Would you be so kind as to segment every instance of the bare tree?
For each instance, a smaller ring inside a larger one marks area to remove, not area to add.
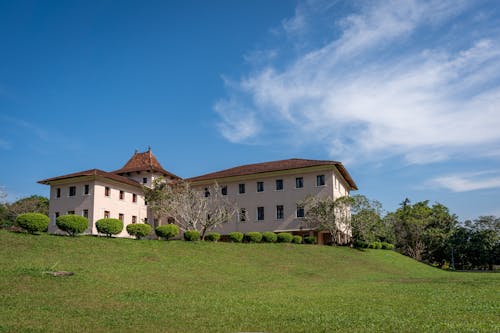
[[[315,196],[309,196],[297,205],[304,207],[305,213],[303,223],[310,228],[314,228],[319,231],[327,231],[331,237],[334,244],[340,244],[349,241],[351,237],[351,225],[350,200],[347,196],[338,198],[336,200],[331,197],[322,198]]]

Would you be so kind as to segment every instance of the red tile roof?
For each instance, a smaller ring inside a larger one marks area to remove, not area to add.
[[[181,179],[177,176],[175,174],[171,173],[164,169],[153,154],[150,148],[148,151],[141,153],[135,152],[133,156],[129,160],[122,168],[112,172],[118,174],[124,174],[129,172],[144,171],[158,172],[165,176],[170,177],[174,179]]]
[[[61,176],[50,178],[43,180],[37,182],[41,184],[45,184],[49,185],[51,182],[65,179],[81,177],[89,176],[94,177],[100,177],[110,179],[119,182],[142,188],[142,185],[135,181],[126,177],[121,176],[116,174],[107,172],[97,169],[92,169],[90,170],[82,171]]]
[[[357,186],[341,162],[320,160],[299,159],[293,158],[295,159],[290,159],[260,163],[244,165],[231,168],[186,179],[186,181],[193,182],[218,179],[231,177],[256,174],[268,172],[287,170],[319,166],[325,166],[330,165],[335,166],[353,190],[358,190]]]

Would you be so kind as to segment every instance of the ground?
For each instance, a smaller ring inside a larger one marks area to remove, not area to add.
[[[0,332],[58,332],[81,331],[104,332],[238,332],[242,331],[281,332],[500,332],[500,273],[460,273],[443,271],[420,263],[391,251],[381,250],[361,251],[344,247],[283,244],[249,244],[113,239],[84,236],[74,238],[45,235],[34,236],[0,230]],[[55,270],[72,271],[74,276],[55,277],[42,272]]]

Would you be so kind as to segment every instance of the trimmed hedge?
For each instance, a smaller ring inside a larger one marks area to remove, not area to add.
[[[277,237],[276,233],[272,232],[263,232],[262,235],[262,242],[271,243],[273,243],[277,241]]]
[[[179,235],[180,231],[178,226],[174,224],[165,224],[167,225],[158,226],[155,230],[155,234],[159,237],[163,238],[167,240],[178,235]]]
[[[297,244],[302,244],[302,236],[298,235],[294,235],[292,239],[292,243]]]
[[[17,216],[16,221],[17,225],[24,229],[29,233],[34,234],[46,231],[50,222],[49,217],[43,214],[39,213],[24,213]]]
[[[242,242],[244,236],[243,233],[239,232],[232,232],[230,233],[229,234],[229,239],[231,242],[240,243]]]
[[[251,243],[257,243],[261,242],[262,238],[262,234],[259,232],[249,232],[245,234],[244,238],[246,242]]]
[[[392,244],[385,242],[380,243],[382,244],[382,249],[391,250],[393,250],[395,248],[394,244]]]
[[[200,238],[200,232],[196,230],[188,230],[184,232],[184,240],[187,241],[198,241]]]
[[[56,223],[57,227],[63,231],[67,232],[71,236],[75,236],[83,232],[87,229],[89,224],[88,219],[80,215],[68,214],[69,215],[64,215],[56,218]]]
[[[142,223],[138,223],[140,224],[128,224],[126,227],[127,232],[132,236],[136,236],[136,239],[140,239],[145,236],[149,235],[152,229],[150,225],[148,224]]]
[[[316,244],[316,237],[314,236],[305,236],[303,239],[304,243],[307,244]]]
[[[112,218],[105,218],[98,220],[95,224],[97,229],[99,233],[105,234],[107,237],[111,237],[113,235],[119,234],[123,229],[123,223],[121,220]]]
[[[283,232],[277,234],[277,242],[280,243],[288,243],[292,242],[293,238],[293,236],[291,233]]]
[[[205,235],[205,240],[209,241],[216,242],[220,239],[221,235],[219,233],[215,232],[211,232]]]

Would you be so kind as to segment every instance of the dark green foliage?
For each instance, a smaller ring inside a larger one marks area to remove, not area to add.
[[[48,198],[36,195],[28,197],[19,199],[13,203],[0,204],[0,227],[8,227],[14,225],[18,215],[26,213],[40,213],[48,216],[49,208],[49,200]]]
[[[245,241],[249,243],[257,243],[261,242],[262,238],[262,234],[259,232],[249,232],[244,235],[244,237]]]
[[[184,240],[187,241],[198,241],[200,238],[200,232],[196,230],[189,230],[184,232]]]
[[[119,234],[123,229],[123,223],[122,221],[118,219],[108,218],[104,218],[99,220],[95,223],[97,229],[99,233],[104,234],[108,237],[110,237],[113,235]]]
[[[83,232],[87,229],[89,224],[88,219],[79,215],[70,214],[57,217],[56,222],[57,227],[63,231],[67,232],[70,236],[74,236]]]
[[[292,242],[293,238],[293,236],[291,233],[283,232],[277,234],[277,242],[280,243],[288,243]]]
[[[241,243],[243,239],[244,236],[243,233],[237,232],[231,232],[229,235],[229,240],[232,242],[237,243]]]
[[[305,244],[316,244],[316,237],[314,236],[305,236],[303,240]]]
[[[50,221],[49,217],[43,214],[39,213],[25,213],[20,215],[16,217],[16,222],[19,226],[27,231],[32,234],[39,233],[47,230]]]
[[[221,236],[220,233],[215,232],[211,232],[207,234],[206,233],[205,240],[209,241],[216,242],[220,239]]]
[[[132,236],[134,236],[138,239],[140,239],[150,234],[151,230],[152,229],[150,225],[145,223],[141,223],[137,224],[130,224],[126,226],[126,229],[128,233]]]
[[[262,242],[270,243],[274,243],[277,241],[277,237],[276,233],[272,232],[263,232],[262,235]]]
[[[394,245],[386,242],[382,242],[381,245],[382,245],[382,249],[391,250],[395,249],[394,248]]]
[[[297,244],[302,244],[302,236],[298,235],[294,235],[292,239],[292,243]]]
[[[167,224],[157,227],[155,230],[156,235],[167,240],[176,236],[179,235],[180,231],[178,226],[174,224]]]

